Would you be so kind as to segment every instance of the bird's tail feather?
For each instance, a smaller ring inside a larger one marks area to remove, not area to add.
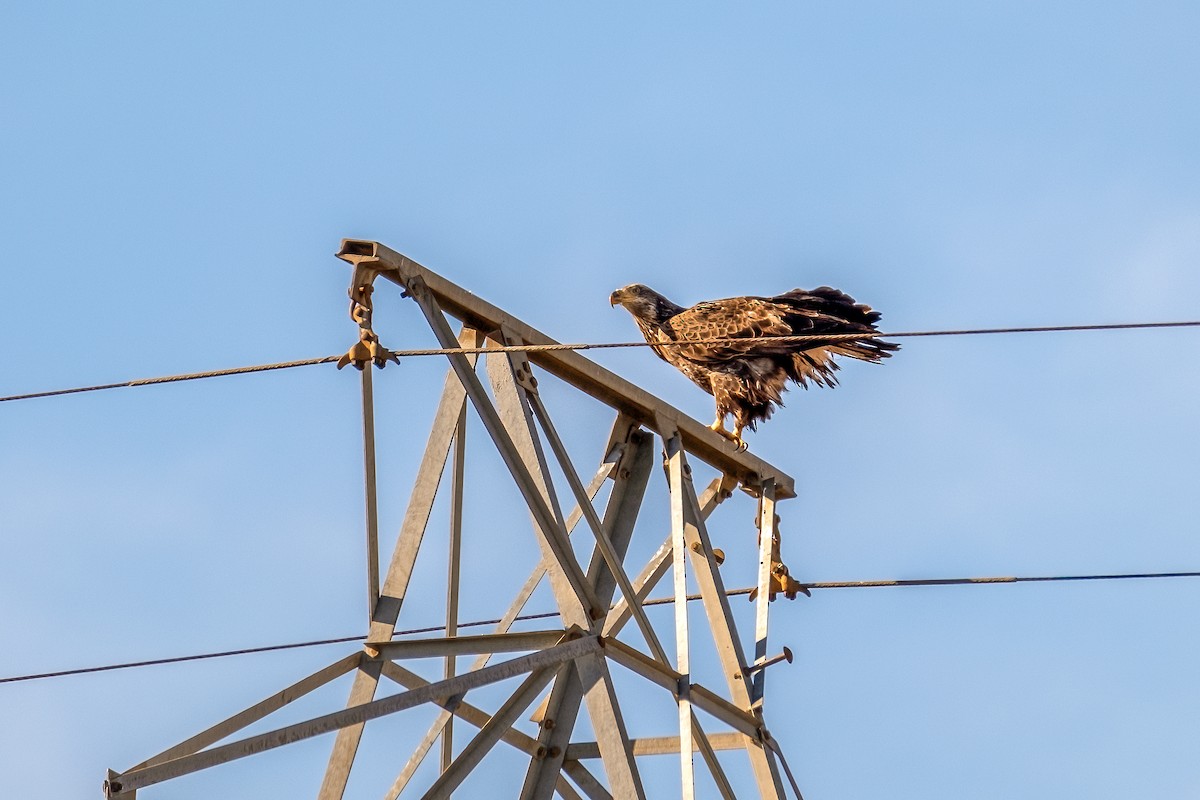
[[[822,286],[812,290],[795,289],[771,299],[776,302],[792,306],[807,313],[815,312],[840,319],[852,325],[871,328],[880,320],[882,315],[867,305],[856,303],[853,297],[839,290],[826,286]]]
[[[785,317],[796,334],[819,331],[834,334],[877,333],[875,325],[882,317],[881,313],[864,304],[856,303],[852,297],[841,291],[827,286],[822,286],[810,291],[795,289],[772,299],[777,303],[794,310]],[[877,363],[899,349],[899,345],[872,336],[859,339],[832,339],[828,341],[815,340],[803,345],[806,349],[819,348],[827,362],[829,353]]]

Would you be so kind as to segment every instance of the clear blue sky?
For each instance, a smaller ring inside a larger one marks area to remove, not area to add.
[[[356,338],[345,312],[348,270],[331,256],[343,236],[379,239],[564,341],[631,340],[636,328],[605,300],[615,286],[644,281],[681,303],[831,283],[882,310],[888,330],[1194,319],[1200,317],[1200,6],[1187,2],[912,3],[410,4],[8,4],[0,13],[0,395],[338,353]],[[313,369],[5,404],[0,409],[0,676],[363,633],[361,458],[356,375]],[[749,440],[752,450],[797,476],[800,496],[782,506],[786,562],[806,580],[1199,570],[1196,332],[1191,330],[913,340],[882,369],[849,363],[837,391],[792,391],[786,408]],[[768,719],[810,800],[899,797],[1182,797],[1200,794],[1197,581],[829,591],[775,606],[774,642],[796,651],[796,664],[774,668]],[[326,648],[0,686],[0,770],[20,797],[96,797],[106,768],[123,769],[352,650]],[[379,375],[382,517],[389,554],[444,365],[412,359]],[[497,615],[508,603],[490,581],[526,569],[535,544],[523,514],[497,524],[495,510],[515,497],[486,458],[475,469],[465,617]],[[328,736],[146,791],[146,798],[312,796],[332,742]],[[370,731],[349,797],[382,795],[427,717],[399,715]],[[597,360],[707,422],[712,400],[644,350],[604,352]],[[740,497],[713,519],[732,574],[753,559],[752,503]],[[388,346],[424,346],[432,340],[412,305],[384,292],[376,322]],[[581,463],[594,461],[607,421],[564,394],[560,406]],[[437,624],[442,566],[432,554],[427,604],[410,603],[400,625]],[[346,695],[340,684],[284,721],[339,708]],[[672,796],[673,761],[647,768],[658,796]],[[497,749],[493,781],[519,780],[522,768]],[[661,519],[648,518],[638,535],[658,543]]]

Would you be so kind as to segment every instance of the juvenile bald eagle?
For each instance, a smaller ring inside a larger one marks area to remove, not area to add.
[[[744,428],[756,429],[757,421],[769,419],[775,405],[783,406],[782,397],[789,379],[803,386],[836,386],[837,354],[877,364],[900,346],[873,337],[817,339],[794,342],[771,342],[771,337],[818,334],[873,333],[881,314],[836,289],[824,286],[810,291],[796,289],[776,297],[739,297],[703,302],[685,309],[642,284],[632,284],[612,292],[609,303],[627,308],[655,353],[716,398],[716,421],[709,427],[734,443],[739,450],[747,448],[741,436]],[[748,339],[743,343],[662,345],[668,342],[696,342],[710,339]],[[732,433],[724,427],[727,414],[735,418]]]

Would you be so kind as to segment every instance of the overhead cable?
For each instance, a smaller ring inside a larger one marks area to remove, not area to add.
[[[1134,573],[1021,577],[1013,576],[819,582],[801,584],[807,589],[872,588],[928,586],[932,587],[1045,582],[1067,582],[1200,577],[1200,572],[1164,572],[1160,573]],[[0,684],[21,682],[176,663],[363,641],[367,639],[365,634],[277,645],[272,645],[191,655],[55,671],[0,678]],[[445,626],[439,625],[394,632],[394,636],[412,635],[445,631]],[[500,624],[501,619],[490,619],[458,623],[458,629]],[[517,616],[514,621],[540,620],[559,616],[558,611]],[[673,597],[646,599],[642,606],[666,605],[675,602]],[[749,595],[754,591],[753,587],[725,591],[728,597]],[[703,599],[700,594],[686,596],[689,602]]]
[[[700,339],[676,342],[657,342],[653,345],[644,341],[597,343],[522,344],[509,346],[412,349],[388,351],[390,355],[398,358],[497,352],[543,352],[646,347],[683,347],[701,344],[743,344],[764,340],[776,343],[801,343],[814,340],[831,341],[870,338],[904,338],[1026,333],[1069,332],[1169,328],[1200,327],[1200,321],[1125,323],[1108,324],[894,332],[861,332],[842,334],[809,334],[785,336]],[[342,356],[335,355],[310,359],[132,380],[113,383],[21,394],[0,397],[0,402],[35,399],[120,388],[135,387],[270,371],[337,362]]]
[[[64,389],[1,397],[0,402],[42,398],[120,388],[144,386],[269,371],[336,362],[340,356],[325,357],[294,361],[232,368],[210,371],[132,380],[123,382]]]
[[[402,357],[460,354],[480,354],[494,352],[543,352],[646,347],[686,347],[702,344],[742,344],[765,341],[775,344],[788,344],[815,341],[829,342],[873,338],[901,338],[957,336],[995,334],[1097,331],[1165,328],[1200,327],[1200,321],[1131,323],[1055,326],[887,332],[876,331],[753,337],[725,337],[654,342],[638,341],[603,343],[567,343],[529,344],[467,348],[436,348],[390,351],[393,356]]]

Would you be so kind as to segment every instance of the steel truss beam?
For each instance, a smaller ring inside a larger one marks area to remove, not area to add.
[[[679,756],[683,798],[695,796],[694,753],[699,753],[721,798],[737,796],[717,753],[736,749],[748,753],[758,796],[784,799],[781,765],[796,798],[800,791],[764,721],[765,670],[753,668],[766,660],[770,568],[777,549],[776,503],[795,494],[791,477],[751,454],[738,451],[699,422],[571,351],[502,351],[486,355],[487,379],[477,375],[478,353],[448,352],[449,370],[391,559],[381,581],[378,566],[378,507],[374,423],[374,391],[368,366],[362,380],[369,634],[362,649],[122,773],[109,772],[108,796],[132,799],[137,789],[325,733],[337,733],[318,798],[342,799],[367,721],[426,703],[441,710],[384,797],[404,796],[434,744],[441,738],[440,770],[418,797],[450,797],[501,741],[530,760],[520,797],[527,799],[645,800],[638,758],[668,754]],[[525,503],[541,558],[492,633],[464,636],[457,633],[463,546],[471,534],[464,524],[467,410],[473,410]],[[398,284],[411,296],[443,348],[474,350],[524,344],[553,344],[548,337],[398,253],[374,242],[346,240],[338,256],[356,266],[352,288],[369,285],[378,275]],[[758,498],[760,538],[754,661],[748,661],[727,598],[705,520],[739,486]],[[452,449],[445,637],[393,639]],[[539,389],[534,369],[544,370],[612,408],[617,416],[593,477],[585,484]],[[630,739],[610,664],[666,689],[677,703],[679,721],[670,735]],[[236,741],[221,742],[299,698],[352,671],[355,675],[345,709]],[[669,520],[653,521],[667,538],[636,573],[625,563],[656,463],[657,444],[661,444],[670,508]],[[725,681],[722,694],[691,679],[691,638],[686,607],[689,580],[698,587]],[[669,571],[675,599],[674,652],[669,654],[642,603]],[[543,630],[510,630],[542,579],[547,579],[561,620]],[[493,713],[465,701],[469,690],[521,677]],[[444,679],[432,682],[396,662],[433,657],[444,661]],[[697,497],[688,457],[715,466],[720,475]],[[582,521],[592,553],[585,570],[570,533]],[[647,654],[618,638],[631,620],[649,649]],[[459,749],[450,734],[456,718],[477,729]],[[579,742],[573,737],[584,708],[595,739]],[[401,693],[376,699],[381,677],[405,688]],[[695,711],[711,715],[725,730],[705,731]],[[536,705],[531,734],[517,728],[526,709]],[[575,506],[564,516],[558,492],[564,489]],[[604,774],[594,773],[580,762],[599,758]],[[466,671],[458,672],[457,657],[477,655]],[[605,483],[611,487],[602,511],[595,500]],[[498,653],[525,654],[489,664]],[[463,323],[456,337],[447,313]]]
[[[442,698],[459,696],[471,690],[535,670],[540,671],[598,650],[600,646],[597,636],[588,636],[564,643],[543,651],[484,668],[478,671],[428,685],[397,695],[350,707],[343,710],[196,753],[124,773],[115,781],[117,793],[129,792],[173,778],[323,734],[353,726]]]
[[[640,424],[660,434],[656,418],[667,419],[678,428],[685,450],[725,474],[734,476],[746,488],[756,489],[763,478],[774,478],[779,499],[795,497],[793,478],[750,452],[734,452],[728,442],[702,423],[573,351],[529,352],[530,361],[609,406],[627,413]],[[370,269],[410,291],[413,283],[421,282],[446,312],[483,331],[496,331],[505,327],[528,344],[556,344],[552,338],[481,299],[411,259],[377,242],[345,239],[337,256],[360,267]]]

